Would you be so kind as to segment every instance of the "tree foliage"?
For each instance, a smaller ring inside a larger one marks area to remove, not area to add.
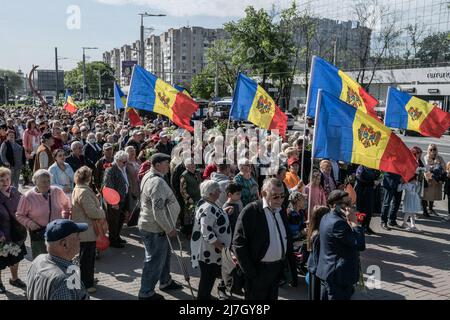
[[[417,58],[419,58],[421,62],[426,63],[431,63],[435,64],[441,62],[450,62],[450,40],[447,32],[441,32],[432,34],[426,37],[420,42],[419,46],[420,48],[417,53]]]
[[[109,94],[112,94],[113,83],[115,81],[113,69],[107,64],[103,62],[97,61],[96,62],[86,63],[86,81],[87,87],[86,92],[91,97],[98,97],[99,93],[99,82],[98,71],[100,71],[101,79],[101,85],[102,95],[108,94],[108,89],[111,89]],[[65,73],[65,87],[71,90],[72,94],[81,94],[83,90],[83,66],[82,62],[79,62],[76,68]]]
[[[6,79],[6,86],[8,90],[8,96],[17,92],[22,86],[22,79],[18,76],[16,72],[10,70],[6,70],[0,69],[0,77]]]

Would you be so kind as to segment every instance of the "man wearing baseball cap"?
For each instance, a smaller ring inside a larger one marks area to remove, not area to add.
[[[46,228],[45,235],[46,244],[48,253],[39,255],[32,263],[27,275],[27,300],[88,300],[89,296],[81,281],[80,276],[79,267],[74,265],[72,261],[75,256],[80,253],[80,242],[79,233],[86,231],[89,226],[85,223],[74,223],[73,221],[65,219],[58,219],[49,223]]]

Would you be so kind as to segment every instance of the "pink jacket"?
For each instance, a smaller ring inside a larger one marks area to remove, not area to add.
[[[23,195],[18,205],[16,216],[18,221],[29,230],[33,221],[43,227],[47,225],[49,221],[49,201],[40,193],[36,192],[36,188],[32,188]],[[60,188],[51,185],[50,190],[50,194],[52,206],[52,214],[50,218],[50,221],[63,218],[69,218],[69,215],[71,206],[69,198],[66,195]]]
[[[305,187],[303,192],[308,196],[311,188],[311,206],[310,206],[308,211],[309,211],[308,219],[310,218],[309,217],[312,213],[315,205],[327,205],[327,200],[326,195],[324,190],[320,185],[318,186],[314,186],[310,183]]]
[[[39,136],[41,135],[40,132],[36,129],[32,130],[26,129],[23,134],[23,144],[25,151],[28,157],[31,154],[32,150],[32,140],[33,136],[41,137]]]

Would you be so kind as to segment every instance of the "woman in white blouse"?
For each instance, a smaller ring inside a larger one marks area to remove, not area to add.
[[[215,203],[219,197],[221,192],[219,184],[211,180],[206,180],[200,185],[200,189],[202,198],[197,205],[191,241],[191,256],[192,266],[195,268],[199,266],[201,273],[197,300],[211,300],[211,291],[214,285],[216,278],[220,275],[221,271],[222,251],[224,247],[229,247],[231,243],[231,229],[227,214],[219,207]]]

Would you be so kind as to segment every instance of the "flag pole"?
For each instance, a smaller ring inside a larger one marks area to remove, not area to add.
[[[124,113],[122,126],[126,125],[125,124],[126,116],[127,115],[128,101],[130,94],[132,86],[133,78],[134,78],[134,74],[136,66],[134,64],[131,77],[129,90],[127,96],[126,105],[124,107]],[[119,150],[123,149],[121,148],[123,147],[119,146]]]
[[[229,128],[230,123],[231,119],[231,115],[233,110],[233,105],[234,105],[236,89],[239,79],[240,72],[238,67],[238,72],[235,85],[233,92],[232,104],[231,105],[230,109],[229,116],[227,124],[227,131]]]
[[[384,124],[386,127],[386,120],[387,110],[389,98],[390,93],[391,89],[391,86],[389,86],[388,89],[386,99],[384,114]]]
[[[314,129],[312,146],[311,159],[311,174],[312,174],[314,166],[315,151],[317,124],[318,126],[318,116],[319,114],[322,97],[322,89],[319,89],[317,94],[317,98],[315,114],[315,118]],[[310,221],[310,213],[312,209],[311,206],[311,189],[312,185],[310,180],[311,187],[310,185],[310,187],[308,195],[308,221]]]
[[[307,114],[310,97],[311,91],[311,85],[313,78],[313,71],[315,63],[315,57],[317,56],[313,56],[311,65],[310,70],[310,79],[309,83],[307,96],[306,103],[304,119],[304,130],[302,148],[301,162],[302,166],[300,176],[301,181],[304,182],[304,172],[303,168],[304,164],[305,142],[305,138],[307,122]],[[305,80],[307,84],[307,79],[305,79]]]

